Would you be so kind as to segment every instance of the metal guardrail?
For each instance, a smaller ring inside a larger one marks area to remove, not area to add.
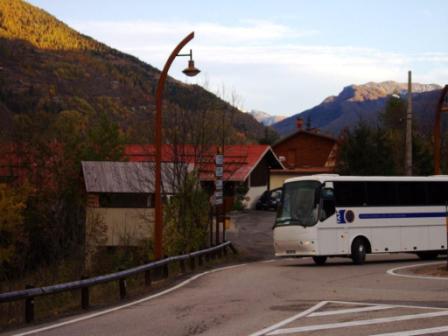
[[[28,324],[34,320],[34,297],[43,296],[81,289],[81,307],[86,310],[89,306],[89,287],[100,284],[115,281],[119,281],[119,290],[121,299],[126,298],[126,278],[141,273],[145,272],[145,284],[151,286],[151,270],[158,269],[163,269],[163,277],[168,277],[168,264],[179,261],[182,274],[186,272],[186,267],[185,263],[188,259],[190,265],[190,269],[194,270],[196,266],[196,257],[198,260],[198,265],[201,267],[204,261],[203,258],[205,256],[206,261],[216,256],[220,257],[227,254],[227,248],[230,248],[234,254],[238,253],[229,240],[219,245],[202,250],[182,255],[170,257],[132,268],[114,273],[79,280],[65,283],[35,288],[28,287],[24,290],[0,293],[0,303],[11,302],[21,300],[25,300],[25,320]]]

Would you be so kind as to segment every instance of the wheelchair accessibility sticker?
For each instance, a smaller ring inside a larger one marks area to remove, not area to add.
[[[352,223],[353,222],[355,218],[354,214],[352,210],[351,210],[342,209],[337,211],[336,216],[337,223],[340,224]]]

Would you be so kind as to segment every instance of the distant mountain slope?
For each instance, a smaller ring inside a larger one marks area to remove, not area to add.
[[[282,116],[272,115],[265,112],[256,110],[253,110],[248,113],[251,115],[259,122],[266,126],[270,126],[281,121],[281,120],[285,119],[285,116]]]
[[[271,126],[283,137],[295,131],[295,121],[299,116],[306,121],[310,122],[312,127],[319,128],[324,132],[336,135],[345,128],[350,128],[356,125],[360,119],[367,122],[377,124],[379,113],[383,111],[388,96],[395,93],[401,95],[405,95],[407,91],[407,83],[388,82],[376,83],[371,82],[363,85],[353,85],[345,87],[339,95],[326,98],[322,103],[310,109],[287,118]],[[421,127],[432,127],[433,117],[441,87],[434,84],[423,84],[415,83],[413,86],[413,101],[415,117]]]
[[[77,32],[44,11],[20,0],[0,0],[0,116],[2,120],[0,128],[6,127],[14,114],[23,113],[34,113],[39,110],[51,111],[55,113],[65,110],[75,110],[85,113],[108,113],[135,142],[151,133],[154,108],[154,93],[160,71],[132,56],[122,53]],[[166,106],[164,117],[170,120],[172,111],[180,110],[188,111],[192,119],[201,118],[200,110],[208,109],[207,117],[210,123],[220,119],[222,109],[231,112],[234,133],[238,135],[238,141],[254,141],[264,136],[264,127],[251,116],[238,110],[198,85],[187,85],[169,77],[165,87],[164,102]]]

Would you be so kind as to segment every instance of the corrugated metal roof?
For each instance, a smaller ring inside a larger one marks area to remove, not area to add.
[[[104,193],[154,193],[154,168],[155,164],[150,162],[121,162],[99,161],[82,161],[82,167],[86,190],[87,192]],[[191,166],[179,165],[175,165],[171,163],[162,163],[162,192],[169,194],[174,193],[175,185],[174,179],[180,175],[180,171],[186,169],[191,172]]]

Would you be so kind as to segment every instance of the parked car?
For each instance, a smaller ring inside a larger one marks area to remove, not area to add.
[[[259,210],[276,210],[279,203],[280,203],[282,192],[282,188],[277,188],[275,189],[266,191],[261,195],[256,204],[256,209]]]

